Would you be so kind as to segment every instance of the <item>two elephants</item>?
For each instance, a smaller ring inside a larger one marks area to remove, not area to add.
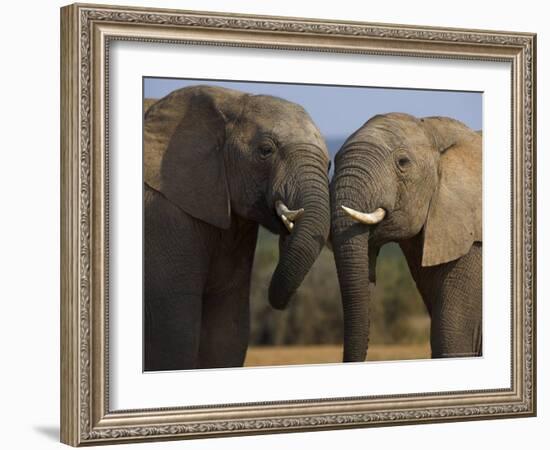
[[[444,118],[419,118],[397,113],[374,117],[348,138],[336,156],[334,177],[329,181],[330,159],[323,136],[306,111],[298,105],[276,97],[250,94],[213,86],[195,86],[177,90],[152,105],[144,115],[144,359],[145,371],[243,366],[248,344],[250,279],[259,225],[279,236],[279,260],[267,292],[271,306],[284,309],[315,261],[330,235],[342,296],[344,316],[344,361],[365,361],[367,351],[369,316],[369,282],[375,280],[376,257],[381,246],[390,241],[399,243],[431,317],[431,341],[433,357],[481,355],[481,136],[456,120]]]

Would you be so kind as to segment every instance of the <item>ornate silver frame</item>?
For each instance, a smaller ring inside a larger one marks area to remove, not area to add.
[[[326,429],[527,416],[536,415],[535,263],[536,259],[535,162],[536,133],[535,128],[536,38],[534,34],[334,21],[74,4],[61,9],[61,323],[61,441],[74,446],[135,441],[319,430]],[[106,194],[108,113],[106,108],[109,44],[114,40],[130,40],[313,51],[506,61],[512,65],[512,294],[512,384],[509,389],[478,391],[416,394],[381,397],[314,400],[133,411],[110,411],[108,394],[108,313],[106,256],[108,251],[106,235],[108,203]]]

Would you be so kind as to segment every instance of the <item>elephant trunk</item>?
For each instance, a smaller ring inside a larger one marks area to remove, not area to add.
[[[295,183],[299,185],[295,199],[292,206],[296,208],[303,208],[304,212],[295,223],[291,233],[281,242],[279,262],[273,274],[269,289],[269,302],[275,309],[284,309],[292,296],[298,288],[316,260],[328,237],[330,226],[330,215],[328,185],[327,175],[318,161],[303,162],[303,166],[296,171],[297,175]]]
[[[333,249],[342,298],[344,323],[344,349],[343,362],[360,362],[366,359],[369,331],[369,302],[370,298],[369,287],[368,241],[369,233],[365,226],[352,220],[338,205],[338,199],[333,207],[332,240]]]
[[[369,281],[374,278],[374,274],[369,274],[369,267],[374,267],[375,260],[369,266],[369,239],[371,231],[371,221],[359,220],[350,214],[350,210],[374,212],[383,204],[384,196],[388,193],[382,188],[388,185],[381,181],[391,175],[384,172],[384,166],[379,159],[371,157],[367,158],[362,155],[363,144],[357,146],[352,143],[345,146],[336,162],[335,174],[330,186],[332,215],[331,228],[331,237],[342,299],[344,323],[344,362],[361,362],[366,359],[369,333],[369,304],[370,298]],[[376,221],[382,220],[384,216],[376,218]],[[374,259],[376,252],[371,252]],[[373,167],[377,170],[368,170]],[[347,207],[347,212],[343,207]]]

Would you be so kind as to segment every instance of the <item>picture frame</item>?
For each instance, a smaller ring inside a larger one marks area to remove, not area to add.
[[[75,4],[61,8],[61,442],[74,446],[160,440],[303,431],[532,416],[536,413],[536,35],[529,33],[439,28],[235,14]],[[111,116],[109,100],[113,94],[110,76],[114,55],[111,47],[115,42],[152,43],[162,46],[198,46],[292,53],[294,59],[306,54],[405,57],[420,61],[460,61],[470,65],[485,61],[510,65],[510,122],[505,125],[510,131],[510,168],[508,189],[510,194],[510,267],[508,385],[475,389],[410,391],[391,394],[312,397],[275,400],[260,398],[214,404],[183,404],[136,408],[112,408],[112,330],[109,288],[115,277],[109,262],[113,245],[110,239],[110,187],[117,172],[110,163]]]

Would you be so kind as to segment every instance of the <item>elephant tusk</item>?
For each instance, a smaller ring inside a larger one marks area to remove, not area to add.
[[[284,214],[289,220],[294,221],[298,219],[302,216],[304,212],[304,211],[303,207],[297,210],[291,210],[281,201],[277,201],[276,204],[276,210],[278,215],[281,216]]]
[[[386,211],[382,208],[377,208],[374,212],[368,213],[363,213],[347,207],[342,205],[341,208],[351,217],[355,220],[361,223],[369,225],[373,225],[378,223],[382,221],[386,215]]]
[[[298,220],[302,216],[304,212],[303,208],[296,210],[291,210],[281,201],[277,201],[275,205],[276,210],[277,214],[289,232],[291,232],[294,226],[294,221]]]
[[[292,232],[294,225],[295,224],[291,221],[290,221],[284,214],[280,216],[280,218],[285,226],[289,232]]]

